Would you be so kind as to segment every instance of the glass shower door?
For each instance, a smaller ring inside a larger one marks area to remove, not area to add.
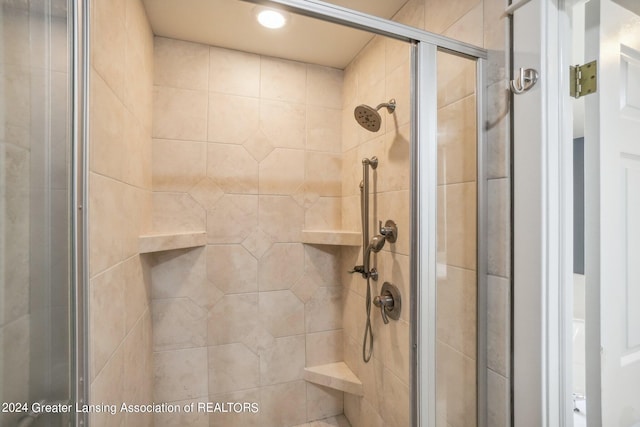
[[[66,1],[47,0],[38,2],[20,2],[4,0],[0,2],[0,401],[3,405],[0,412],[0,425],[67,426],[70,414],[38,414],[31,412],[34,402],[58,403],[70,401],[71,308],[70,251],[71,222],[70,151],[69,26]]]
[[[478,300],[477,225],[478,221],[477,194],[478,188],[477,143],[476,61],[471,59],[440,51],[437,56],[438,70],[438,152],[437,272],[436,309],[437,321],[436,344],[436,410],[437,426],[477,426],[478,395],[477,390],[478,338]]]

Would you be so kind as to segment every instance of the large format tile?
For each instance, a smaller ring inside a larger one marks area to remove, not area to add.
[[[309,301],[305,305],[305,316],[306,332],[315,332],[338,329],[342,327],[342,287],[320,287]]]
[[[259,184],[260,194],[281,195],[290,195],[295,193],[302,185],[304,181],[305,171],[305,153],[301,150],[297,150],[281,149],[277,148],[260,163],[260,182]]]
[[[174,140],[154,139],[152,151],[153,155],[153,167],[152,171],[154,191],[163,191],[186,192],[205,177],[207,163],[206,148],[206,143],[200,142]]]
[[[482,4],[482,0],[462,0],[454,2],[450,2],[445,0],[425,0],[425,30],[440,34],[442,33],[477,5]]]
[[[209,390],[211,394],[227,393],[256,387],[260,384],[259,363],[259,357],[249,350],[244,344],[236,343],[237,344],[222,345],[208,348],[209,384]]]
[[[208,92],[158,86],[154,86],[153,132],[153,137],[158,138],[197,141],[207,141]]]
[[[437,342],[437,361],[439,368],[437,374],[437,404],[441,411],[437,415],[438,419],[445,419],[450,425],[472,425],[476,419],[476,361],[465,356],[443,343]]]
[[[306,99],[306,72],[307,66],[303,63],[262,56],[261,60],[260,93],[263,98],[280,100],[300,103],[304,103]]]
[[[101,338],[92,340],[91,352],[92,356],[92,379],[99,373],[120,344],[125,335],[125,308],[122,263],[93,278],[90,283],[90,294],[91,312],[90,327],[93,334]]]
[[[205,45],[173,39],[161,37],[155,37],[153,49],[154,55],[154,84],[160,86],[165,86],[177,88],[208,91],[209,77],[209,47]]]
[[[307,420],[309,421],[320,420],[343,413],[343,392],[311,383],[306,384],[307,390],[307,399],[306,403],[307,407]]]
[[[445,212],[439,212],[438,224],[439,244],[438,251],[446,254],[438,261],[450,265],[472,270],[476,270],[476,218],[477,214],[476,207],[476,182],[455,184],[439,186],[438,190],[439,204]]]
[[[241,243],[253,232],[258,224],[258,196],[254,195],[226,194],[217,201],[213,208],[207,211],[207,235],[209,244],[218,244]]]
[[[126,320],[126,330],[130,331],[133,326],[141,317],[149,306],[151,293],[148,267],[145,261],[142,260],[139,255],[126,259],[122,264],[122,271],[124,287],[125,308]]]
[[[244,147],[239,145],[214,143],[208,143],[206,159],[207,163],[207,175],[220,189],[226,193],[233,193],[258,194],[258,163]]]
[[[299,242],[304,221],[304,210],[290,196],[260,196],[259,203],[259,227],[275,242]]]
[[[477,293],[476,291],[477,281],[475,272],[450,266],[442,266],[441,268],[446,270],[446,275],[438,277],[437,294],[437,333],[438,339],[471,358],[476,359],[476,320]]]
[[[343,361],[343,331],[339,328],[338,330],[326,331],[306,334],[306,366],[309,367]]]
[[[92,43],[91,56],[92,67],[99,73],[121,100],[124,88],[124,71],[126,38],[125,23],[125,14],[126,2],[122,0],[104,2],[97,0],[92,0],[92,15],[91,36]]]
[[[447,184],[474,181],[476,180],[476,165],[477,161],[476,152],[477,141],[476,122],[476,96],[469,96],[457,102],[451,104],[438,110],[438,184]]]
[[[437,59],[437,70],[438,80],[437,84],[438,90],[438,107],[441,108],[474,93],[476,89],[476,65],[475,61],[444,52],[439,52]]]
[[[479,2],[475,7],[466,13],[442,34],[463,42],[482,47],[484,42],[483,33],[483,2]]]
[[[292,336],[276,338],[272,346],[263,350],[260,354],[260,385],[268,385],[282,383],[303,379],[305,363],[305,335]]]
[[[154,192],[152,196],[153,198],[153,208],[152,231],[165,232],[196,231],[205,229],[206,217],[205,211],[188,193],[166,192]]]
[[[341,135],[342,137],[342,110],[335,108],[331,108],[309,105],[308,104],[306,118],[306,149],[316,151],[338,153],[342,150]]]
[[[305,124],[306,120],[305,116],[306,112],[304,104],[300,104],[261,98],[260,103],[260,114],[259,123],[260,129],[274,147],[297,149],[304,149],[305,145]]]
[[[250,253],[241,245],[209,245],[207,248],[207,274],[209,282],[226,294],[232,294],[254,292],[258,291],[258,263],[254,256]]]
[[[197,304],[205,308],[210,308],[218,299],[220,291],[207,282],[206,273],[206,252],[204,248],[193,248],[159,252],[152,255],[153,259],[151,270],[151,290],[153,299],[163,299],[187,297]]]
[[[251,293],[249,294],[235,294],[225,295],[211,310],[209,314],[208,331],[208,341],[209,345],[216,345],[243,342],[249,339],[258,325],[258,293]]]
[[[262,426],[269,427],[288,426],[300,424],[306,422],[306,383],[303,381],[296,381],[287,383],[261,387],[260,391]]]
[[[341,70],[328,67],[313,65],[307,65],[307,94],[306,101],[308,105],[314,105],[339,109],[342,105],[343,71]]]
[[[300,334],[304,332],[305,311],[303,303],[289,290],[282,291],[260,292],[259,297],[259,302],[260,320],[271,334],[275,337],[280,337]]]
[[[115,405],[118,410],[119,406],[124,400],[124,346],[121,346],[114,354],[100,373],[91,384],[91,403],[110,405]],[[115,413],[110,412],[95,412],[91,413],[89,419],[90,425],[95,426],[106,427],[114,425],[119,425],[123,422],[124,414],[116,409]]]
[[[154,427],[173,427],[178,426],[201,427],[209,427],[209,415],[205,412],[192,412],[188,413],[184,412],[176,412],[172,413],[168,412],[160,412],[154,414]],[[182,407],[189,404],[206,404],[209,400],[207,396],[206,398],[191,399],[173,402],[173,403],[181,406]]]
[[[246,427],[264,427],[263,416],[261,407],[260,392],[260,388],[256,388],[235,392],[218,394],[210,396],[209,402],[240,402],[250,404],[249,410],[238,413],[234,412],[215,412],[210,415],[210,427],[235,427],[239,426]]]
[[[152,304],[154,349],[157,351],[198,347],[202,347],[206,345],[207,337],[207,311],[196,304],[188,298],[173,298],[169,299],[154,300]]]
[[[305,155],[305,191],[322,196],[341,196],[341,173],[342,165],[341,156],[337,154],[316,152],[311,152],[307,151]]]
[[[124,344],[124,402],[151,403],[153,399],[153,379],[152,350],[149,339],[147,337],[151,331],[146,329],[151,324],[147,324],[143,318],[140,318],[125,339]],[[137,414],[138,416],[127,414],[128,421],[131,425],[133,421],[141,421],[136,425],[143,425],[146,421],[144,414]]]
[[[116,179],[122,178],[122,172],[124,141],[123,137],[125,108],[120,100],[99,74],[92,72],[91,84],[90,132],[91,142],[91,170]]]
[[[260,56],[244,52],[216,47],[210,47],[210,56],[209,71],[210,69],[209,91],[244,96],[256,97],[259,96],[260,86]]]
[[[256,133],[259,127],[259,100],[255,98],[215,93],[209,93],[208,136],[208,141],[222,143],[241,144]]]
[[[207,348],[192,348],[159,352],[154,353],[154,373],[155,377],[154,396],[154,402],[170,402],[208,396],[207,371]]]
[[[261,291],[267,291],[289,289],[301,278],[304,270],[304,249],[302,244],[296,243],[275,243],[263,256],[260,261],[258,278],[259,282],[259,287]]]

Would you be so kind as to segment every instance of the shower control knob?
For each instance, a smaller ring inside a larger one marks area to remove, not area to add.
[[[374,297],[373,303],[378,307],[380,307],[381,315],[385,324],[389,323],[389,318],[396,320],[399,320],[401,305],[401,300],[398,288],[389,282],[384,282],[379,296]]]
[[[375,306],[380,307],[383,320],[384,324],[388,324],[389,322],[386,312],[387,307],[392,309],[394,305],[394,301],[392,296],[390,294],[386,295],[381,295],[374,297],[373,302]]]

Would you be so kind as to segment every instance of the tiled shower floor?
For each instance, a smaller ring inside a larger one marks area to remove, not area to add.
[[[309,423],[301,424],[295,427],[351,427],[349,422],[344,415],[339,415],[339,416],[327,418],[327,419],[315,421]]]

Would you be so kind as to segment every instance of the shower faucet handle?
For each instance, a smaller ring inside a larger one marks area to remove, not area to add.
[[[389,319],[398,320],[400,315],[401,307],[401,297],[398,288],[389,282],[384,282],[384,283],[381,289],[381,294],[374,297],[373,302],[375,306],[380,308],[381,315],[385,324],[389,324]]]
[[[379,221],[379,230],[380,234],[384,236],[386,241],[390,243],[395,243],[397,239],[397,234],[398,232],[396,223],[392,220],[387,220],[384,226],[382,225],[382,221]]]
[[[356,273],[365,274],[365,272],[364,265],[356,265],[353,270],[348,270],[348,274],[352,274]]]

